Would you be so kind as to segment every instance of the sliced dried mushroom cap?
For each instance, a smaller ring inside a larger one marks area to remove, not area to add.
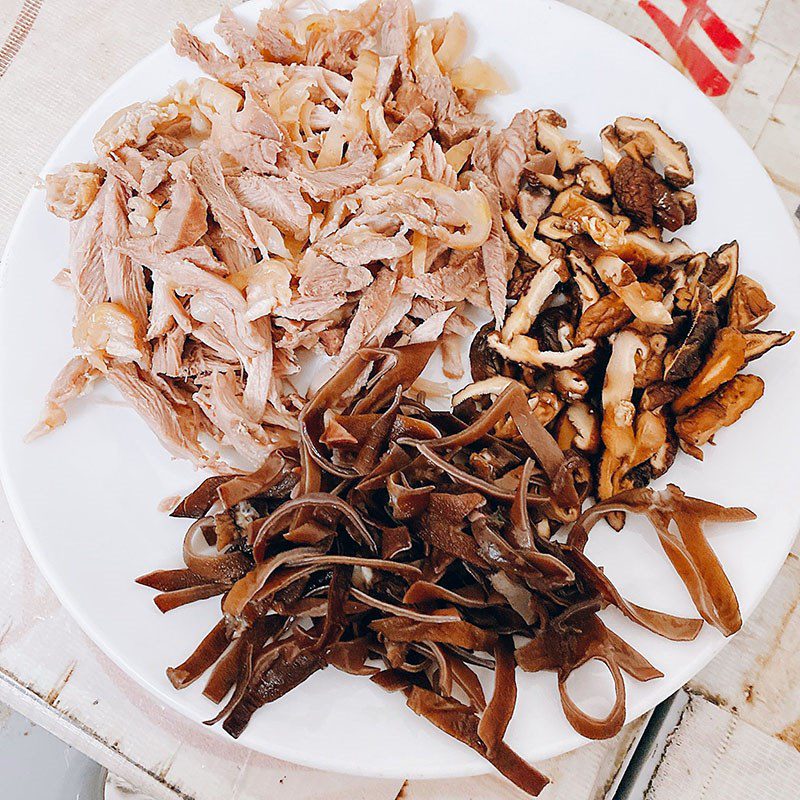
[[[691,258],[685,265],[682,270],[682,281],[680,286],[676,285],[673,290],[674,294],[674,304],[681,310],[688,310],[695,301],[697,294],[697,287],[700,281],[700,278],[707,265],[709,258],[708,254],[704,253],[698,253]]]
[[[575,432],[572,442],[574,447],[584,452],[594,453],[598,451],[601,443],[600,432],[600,421],[596,412],[588,403],[578,402],[568,405],[565,414]]]
[[[504,365],[502,360],[488,342],[488,335],[495,330],[494,322],[490,322],[479,329],[472,342],[470,348],[469,357],[471,369],[471,374],[473,381],[482,381],[493,377],[501,373]]]
[[[641,231],[633,231],[627,233],[622,244],[609,249],[627,261],[640,264],[644,267],[649,265],[656,266],[664,266],[688,260],[692,257],[693,251],[685,242],[678,238],[674,238],[667,242],[661,241],[647,235]]]
[[[751,331],[743,334],[745,338],[745,358],[747,363],[760,357],[773,348],[777,346],[782,346],[788,343],[794,337],[794,332],[785,333],[780,331]]]
[[[476,397],[488,395],[499,395],[509,386],[518,382],[511,378],[498,375],[493,377],[477,381],[465,387],[453,396],[452,401],[452,406],[455,407],[465,401]]]
[[[560,130],[566,127],[565,119],[552,110],[543,110],[536,113],[536,119],[537,140],[541,149],[555,154],[560,169],[566,173],[571,172],[588,160],[577,141],[566,138]]]
[[[764,393],[764,381],[755,375],[737,375],[713,394],[687,413],[677,418],[675,430],[679,437],[682,449],[700,460],[704,459],[700,447],[709,442],[720,429],[734,424]]]
[[[666,442],[668,437],[668,427],[664,416],[661,412],[647,411],[640,411],[636,418],[634,435],[635,439],[634,449],[626,461],[626,466],[633,468],[649,460],[659,452]]]
[[[596,348],[596,343],[592,340],[587,340],[582,344],[565,352],[540,350],[538,342],[530,336],[517,335],[508,343],[503,342],[495,331],[487,336],[488,344],[498,353],[506,359],[514,362],[542,369],[547,367],[564,368],[574,367],[584,358],[592,354]]]
[[[591,307],[601,299],[601,297],[596,285],[589,275],[577,270],[573,277],[575,283],[578,288],[581,305],[581,309],[583,314]],[[576,343],[580,343],[583,339],[590,337],[584,332],[580,341],[576,339]],[[578,335],[580,328],[576,332],[576,338]]]
[[[689,379],[700,369],[707,349],[718,329],[718,319],[714,302],[709,288],[703,284],[698,284],[695,294],[694,311],[692,325],[686,338],[674,354],[665,360],[664,380],[668,382],[675,382]]]
[[[674,384],[658,381],[651,384],[645,388],[639,402],[639,409],[653,411],[671,404],[681,393],[682,389]]]
[[[541,189],[523,188],[519,193],[517,200],[517,207],[521,220],[528,226],[536,226],[541,218],[545,215],[552,203],[552,196],[550,192]]]
[[[687,192],[683,192],[680,199],[652,168],[626,155],[620,160],[614,173],[612,183],[615,197],[621,209],[643,225],[650,226],[654,223],[674,232],[688,222],[684,207],[692,216],[692,221],[696,216],[696,205],[692,215],[692,204],[693,196]]]
[[[655,185],[654,196],[654,218],[656,223],[669,231],[674,232],[688,224],[684,208],[662,181]]]
[[[589,386],[585,377],[580,373],[573,369],[563,369],[557,371],[553,377],[553,382],[555,390],[561,397],[570,402],[573,402],[585,397],[589,390]]]
[[[697,218],[697,204],[695,195],[687,190],[681,190],[672,192],[672,197],[680,206],[684,215],[684,225],[691,225]]]
[[[738,242],[734,240],[718,249],[710,258],[703,271],[700,280],[711,289],[713,298],[716,302],[726,297],[731,290],[738,275],[739,261],[739,247]]]
[[[728,327],[719,331],[713,342],[710,352],[704,364],[690,382],[682,394],[673,402],[672,407],[676,414],[682,414],[699,403],[735,376],[745,363],[746,340],[742,333],[733,328]]]
[[[661,301],[648,296],[648,292],[656,288],[649,284],[640,284],[629,265],[615,254],[607,253],[595,260],[594,267],[600,277],[612,291],[620,297],[637,318],[643,322],[655,325],[670,325],[672,321],[672,316]]]
[[[536,177],[541,186],[556,192],[564,190],[574,185],[576,180],[575,174],[569,173],[565,173],[558,177],[554,175],[537,174]]]
[[[536,232],[540,235],[558,241],[564,241],[581,232],[580,224],[573,220],[569,220],[555,214],[551,214],[540,221]]]
[[[682,192],[680,199],[651,167],[630,156],[625,154],[618,163],[612,179],[614,195],[621,209],[643,225],[650,226],[654,223],[674,232],[687,223],[687,210],[693,221],[696,216],[696,204],[692,211],[693,196],[687,192]]]
[[[611,177],[608,169],[605,164],[599,161],[591,160],[579,168],[576,179],[584,194],[591,199],[596,200],[605,200],[611,197],[612,193]]]
[[[616,494],[620,473],[625,467],[626,461],[633,453],[635,447],[634,422],[636,410],[631,400],[633,393],[637,358],[647,354],[647,344],[639,335],[629,330],[623,330],[615,336],[605,375],[602,396],[603,415],[601,434],[605,448],[601,461],[598,479],[598,494],[601,500]]]
[[[655,122],[650,118],[640,119],[632,117],[622,116],[615,121],[614,128],[619,139],[623,144],[635,139],[645,138],[651,144],[654,155],[662,164],[665,178],[672,186],[683,188],[691,184],[694,179],[694,171],[690,161],[688,151],[685,144],[673,139]]]
[[[580,234],[572,237],[564,243],[569,250],[570,262],[577,268],[592,276],[595,274],[591,262],[603,253],[603,248],[598,245],[586,234]]]
[[[634,387],[643,389],[655,382],[662,381],[664,372],[664,357],[667,345],[667,337],[662,334],[654,334],[648,338],[648,353],[637,361],[637,368]]]
[[[603,161],[612,176],[619,162],[623,158],[622,145],[619,139],[613,125],[607,125],[600,131],[600,137],[603,154]]]
[[[749,331],[754,329],[768,317],[771,312],[775,309],[775,305],[769,301],[763,288],[758,282],[745,275],[738,275],[735,280],[731,291],[728,321],[729,325],[741,331]]]
[[[668,429],[668,434],[665,443],[649,461],[652,468],[651,480],[655,480],[667,472],[674,462],[678,449],[678,441],[676,436],[673,431]]]
[[[537,228],[539,223],[522,226],[511,210],[505,210],[503,216],[506,230],[516,245],[534,262],[541,265],[548,263],[554,256],[554,245],[536,237]]]
[[[678,451],[678,439],[674,432],[667,427],[667,433],[665,441],[652,457],[630,470],[620,482],[620,489],[624,490],[645,487],[668,471],[673,464]]]
[[[548,390],[544,390],[534,394],[530,399],[529,404],[532,408],[536,417],[542,425],[546,427],[556,418],[563,408],[563,401],[554,393]]]
[[[579,344],[588,339],[594,339],[599,340],[625,327],[633,318],[633,313],[627,306],[622,298],[612,292],[599,298],[594,304],[585,309],[581,317],[575,337],[575,343]]]
[[[645,225],[652,225],[654,220],[655,186],[658,176],[646,166],[625,154],[618,163],[613,175],[612,182],[614,196],[621,209],[638,222]]]
[[[558,285],[569,277],[566,265],[562,259],[553,259],[534,274],[525,293],[518,301],[509,314],[501,331],[501,340],[506,343],[510,342],[515,335],[528,332],[539,314],[543,306]]]

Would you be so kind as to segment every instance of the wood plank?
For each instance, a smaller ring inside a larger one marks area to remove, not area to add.
[[[790,746],[763,733],[743,720],[699,696],[693,696],[690,701],[679,724],[671,735],[645,795],[646,800],[675,800],[680,797],[690,800],[749,800],[753,798],[769,798],[793,800],[800,785],[800,757]]]

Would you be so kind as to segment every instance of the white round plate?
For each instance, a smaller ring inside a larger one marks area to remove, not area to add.
[[[156,511],[160,499],[194,486],[200,477],[188,465],[171,461],[142,421],[105,387],[72,406],[68,425],[30,445],[22,437],[33,424],[51,380],[70,355],[71,298],[51,280],[65,264],[68,226],[45,212],[42,194],[34,191],[25,204],[6,251],[0,305],[2,404],[0,415],[3,479],[18,523],[35,558],[64,605],[113,660],[162,701],[198,722],[216,713],[197,685],[176,693],[165,678],[165,667],[181,662],[219,617],[218,600],[201,602],[162,616],[152,603],[152,592],[134,584],[134,577],[151,570],[178,566],[185,523]],[[559,109],[570,122],[570,133],[599,157],[598,131],[619,115],[652,116],[688,145],[696,170],[699,220],[682,234],[696,249],[712,250],[736,237],[742,246],[742,270],[761,282],[779,306],[769,321],[770,329],[794,329],[800,301],[800,250],[793,226],[764,170],[717,109],[669,65],[625,35],[560,3],[543,0],[437,0],[422,4],[421,17],[461,12],[473,28],[475,53],[498,64],[513,81],[516,91],[493,102],[489,110],[504,123],[522,107]],[[781,565],[797,531],[796,477],[800,472],[800,418],[795,409],[800,390],[800,369],[794,344],[755,362],[752,369],[766,380],[766,395],[735,427],[721,432],[702,464],[681,454],[668,477],[690,494],[756,510],[759,520],[713,531],[713,542],[747,615],[763,595]],[[431,778],[486,772],[486,762],[406,709],[401,696],[388,695],[367,680],[329,669],[312,677],[295,692],[258,712],[239,742],[256,750],[312,767],[370,776]],[[632,519],[621,534],[597,529],[588,553],[605,567],[624,595],[643,605],[688,616],[694,610],[648,527]],[[67,162],[92,159],[91,136],[112,112],[136,100],[162,96],[174,82],[199,74],[165,46],[132,69],[88,111],[57,148],[43,172],[54,171]],[[666,674],[646,685],[627,680],[629,720],[647,711],[695,675],[723,645],[723,637],[708,628],[692,643],[669,643],[609,612],[610,624]],[[539,760],[562,753],[584,742],[563,719],[553,674],[519,675],[519,702],[509,733],[510,744],[526,757]],[[604,701],[582,687],[589,711],[603,712]],[[607,691],[608,680],[590,670],[588,685]],[[238,9],[245,18],[255,19],[260,2]],[[200,35],[212,36],[212,20],[198,27]]]

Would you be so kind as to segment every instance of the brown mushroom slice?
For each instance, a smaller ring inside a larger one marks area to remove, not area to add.
[[[736,375],[735,377],[691,410],[677,419],[675,429],[680,440],[682,449],[702,461],[703,457],[700,447],[708,443],[719,430],[733,424],[764,394],[764,382],[760,377],[753,375]]]
[[[619,162],[613,176],[612,184],[614,195],[621,209],[643,225],[648,226],[655,224],[671,231],[676,231],[686,223],[685,207],[692,214],[691,203],[692,195],[687,192],[679,199],[652,167],[626,154]]]
[[[537,341],[531,337],[523,335],[517,335],[508,343],[502,341],[495,331],[487,337],[489,345],[493,348],[502,356],[508,360],[542,369],[547,367],[564,368],[574,367],[583,358],[593,353],[596,348],[596,343],[591,339],[578,346],[564,352],[541,350]]]
[[[694,305],[694,313],[692,325],[685,339],[673,356],[666,359],[665,364],[664,380],[668,382],[682,381],[691,378],[699,369],[703,361],[704,355],[718,328],[718,319],[715,304],[712,297],[711,290],[704,284],[698,284],[696,291]]]
[[[546,301],[552,294],[557,285],[568,277],[565,262],[561,259],[552,259],[547,265],[536,272],[532,279],[526,292],[519,300],[509,314],[501,332],[501,340],[507,344],[514,336],[529,331]]]
[[[551,214],[540,221],[536,232],[541,236],[558,241],[564,241],[581,232],[580,226],[575,220],[569,220],[555,214]]]
[[[647,290],[644,285],[639,283],[629,265],[619,257],[610,253],[606,253],[595,260],[594,266],[598,274],[614,293],[622,299],[637,319],[643,322],[655,325],[668,325],[672,323],[672,316],[661,301],[647,298]]]
[[[610,174],[613,175],[620,161],[623,157],[622,145],[616,132],[613,125],[607,125],[600,131],[600,138],[603,155],[603,161]]]
[[[674,384],[663,382],[655,382],[646,387],[643,392],[639,402],[639,408],[642,410],[657,410],[664,406],[672,403],[681,393],[682,389]]]
[[[794,337],[794,332],[785,333],[780,331],[751,331],[743,334],[745,339],[745,359],[748,363],[760,357],[773,348],[777,346],[782,346],[788,343]]]
[[[618,163],[613,175],[612,182],[614,196],[620,208],[639,223],[646,225],[652,225],[654,220],[654,211],[656,184],[660,179],[651,169],[628,155],[624,155]]]
[[[588,339],[602,339],[621,329],[634,319],[634,315],[622,298],[612,292],[599,298],[596,302],[583,311],[575,336],[575,343],[579,344]]]
[[[648,348],[646,343],[636,332],[625,330],[617,334],[612,345],[612,351],[606,370],[602,394],[603,417],[601,429],[602,438],[605,448],[599,469],[598,492],[600,499],[606,499],[616,493],[618,473],[633,453],[635,446],[634,428],[635,408],[631,400],[634,389],[637,357],[646,356]]]
[[[648,354],[637,360],[637,369],[635,379],[635,388],[644,389],[648,386],[663,379],[664,369],[664,356],[667,345],[667,337],[660,333],[648,336]]]
[[[663,166],[665,180],[673,186],[683,188],[691,184],[694,179],[694,172],[685,143],[673,139],[655,122],[650,118],[641,119],[625,116],[621,116],[615,121],[614,128],[619,140],[624,143],[628,142],[636,138],[644,138],[651,144],[654,154]]]
[[[519,382],[511,378],[498,375],[493,377],[477,381],[463,388],[452,397],[452,405],[454,408],[464,401],[477,397],[487,395],[494,395],[498,396],[511,385]]]
[[[554,175],[536,174],[536,178],[542,187],[558,192],[566,189],[574,185],[576,179],[574,174],[570,173],[564,173],[560,178]]]
[[[739,247],[738,242],[734,240],[718,249],[710,258],[701,276],[701,281],[711,288],[713,300],[716,302],[726,297],[731,290],[738,275],[739,261]]]
[[[690,382],[682,394],[673,402],[672,407],[676,414],[682,414],[697,404],[735,376],[745,363],[746,340],[743,334],[733,328],[728,327],[719,331],[713,342],[711,351],[705,363]]]
[[[520,218],[526,226],[535,228],[539,221],[547,212],[552,202],[552,196],[550,192],[540,188],[522,188],[517,198],[517,207]]]
[[[611,177],[608,169],[603,162],[591,160],[579,168],[577,175],[577,182],[586,196],[594,200],[605,200],[611,197],[612,193]]]
[[[599,450],[601,443],[600,421],[596,412],[587,402],[576,402],[567,407],[565,415],[575,432],[572,442],[574,447],[584,452],[594,453]]]
[[[507,232],[515,244],[536,264],[545,265],[553,258],[553,249],[549,244],[536,236],[538,223],[523,227],[511,210],[505,210],[502,215]]]
[[[585,377],[580,373],[573,369],[568,368],[556,371],[553,378],[553,383],[557,393],[563,398],[570,402],[576,401],[586,396],[589,391],[589,384]]]
[[[648,462],[651,468],[651,480],[655,480],[665,474],[673,464],[677,454],[678,448],[677,438],[673,431],[668,431],[667,438],[662,446]]]
[[[697,204],[695,195],[687,190],[672,191],[672,197],[680,206],[684,216],[684,225],[691,225],[697,218]]]
[[[689,259],[693,254],[692,250],[682,239],[674,238],[667,242],[648,236],[641,231],[628,232],[622,244],[608,249],[623,258],[643,265],[664,266]]]
[[[635,427],[635,445],[626,465],[630,468],[638,466],[656,455],[666,443],[668,435],[667,425],[663,413],[650,411],[642,411],[636,416]]]
[[[676,281],[669,295],[674,298],[674,305],[681,310],[688,310],[694,302],[700,278],[709,260],[708,253],[697,253],[681,268],[679,281],[676,275]]]
[[[580,297],[581,310],[584,315],[589,308],[599,301],[601,297],[596,285],[589,275],[583,272],[576,271],[573,276],[574,281],[578,289]],[[585,335],[584,338],[589,338]]]
[[[566,125],[566,121],[558,113],[551,110],[542,110],[536,113],[536,125],[537,137],[540,148],[555,155],[560,169],[566,173],[571,172],[587,161],[578,141],[567,139],[561,131]]]
[[[489,333],[495,330],[493,321],[479,329],[470,346],[469,356],[472,380],[481,381],[493,377],[501,371],[502,361],[494,349],[490,347],[487,338]]]
[[[774,304],[769,301],[763,288],[757,281],[745,275],[738,275],[735,280],[731,291],[728,321],[729,325],[741,331],[751,331],[764,321],[775,308]]]

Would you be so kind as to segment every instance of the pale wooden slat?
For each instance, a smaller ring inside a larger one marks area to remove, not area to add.
[[[753,798],[768,800],[795,800],[800,784],[800,759],[795,751],[784,743],[764,734],[754,727],[703,698],[695,696],[691,698],[679,725],[670,737],[646,794],[646,800],[675,800],[680,797],[689,800],[743,800]]]

